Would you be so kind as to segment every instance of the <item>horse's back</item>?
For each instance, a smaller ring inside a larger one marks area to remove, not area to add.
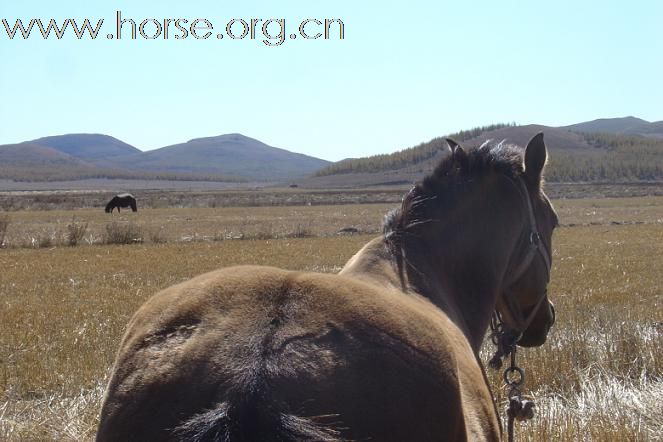
[[[498,438],[498,431],[489,392],[469,346],[455,326],[427,301],[335,275],[290,272],[266,267],[234,267],[206,274],[167,289],[152,297],[133,317],[123,341],[102,413],[99,440],[166,440],[171,439],[226,440],[457,440]]]

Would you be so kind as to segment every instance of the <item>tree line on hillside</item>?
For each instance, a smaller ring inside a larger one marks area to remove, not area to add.
[[[439,137],[430,141],[389,154],[381,154],[360,158],[343,160],[332,164],[317,172],[313,176],[323,176],[348,173],[368,173],[400,169],[414,165],[430,159],[444,151],[448,148],[444,137]],[[461,131],[448,136],[459,142],[463,142],[476,137],[486,132],[516,125],[514,122],[507,124],[494,124]]]
[[[546,170],[546,179],[550,182],[616,182],[639,181],[663,181],[663,139],[648,138],[640,136],[628,136],[599,133],[583,133],[584,140],[592,148],[584,150],[573,150],[557,149],[551,157],[550,162]],[[317,172],[315,176],[322,176],[347,173],[367,173],[401,169],[421,163],[430,159],[447,148],[444,138],[440,137],[419,145],[390,154],[376,155],[364,158],[343,160]],[[449,136],[459,141],[464,141],[477,137],[486,132],[506,127],[515,126],[515,124],[496,124],[459,132]]]
[[[663,140],[636,136],[626,136],[598,133],[584,133],[583,138],[594,150],[578,152],[558,151],[551,158],[549,166],[546,171],[546,180],[553,182],[609,182],[632,181],[658,181],[663,180]]]

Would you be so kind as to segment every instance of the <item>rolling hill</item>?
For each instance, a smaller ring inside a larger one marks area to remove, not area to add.
[[[255,139],[239,134],[229,134],[221,136],[193,139],[185,143],[177,144],[150,151],[114,159],[114,165],[136,170],[204,174],[209,175],[214,174],[238,176],[245,179],[261,181],[277,181],[294,179],[304,177],[329,164],[328,161],[270,146]]]
[[[140,153],[140,150],[111,136],[98,134],[68,134],[66,135],[46,137],[27,142],[30,144],[49,147],[77,158],[94,162],[98,162],[110,158]]]
[[[270,146],[258,140],[239,134],[230,134],[196,139],[144,152],[111,136],[95,134],[70,134],[43,138],[24,143],[0,146],[0,179],[43,181],[104,178],[227,181],[249,181],[296,183],[304,187],[348,187],[413,183],[431,171],[448,150],[443,136],[397,152],[361,158],[350,158],[334,163]],[[469,149],[489,139],[508,142],[524,146],[535,133],[543,132],[552,157],[546,172],[548,181],[575,182],[663,181],[663,121],[651,122],[633,117],[594,120],[563,127],[532,125],[499,124],[462,131],[450,136]]]
[[[92,164],[52,148],[28,143],[20,143],[0,146],[0,178],[16,180],[42,180],[63,179],[73,176],[84,176],[96,170],[96,166]]]
[[[238,134],[231,134],[198,139],[145,152],[110,136],[95,134],[70,134],[41,138],[29,142],[0,146],[0,179],[36,181],[72,180],[90,178],[157,179],[223,181],[235,182],[248,180],[269,182],[290,180],[304,177],[329,164],[327,161],[269,146],[255,139]]]
[[[234,182],[243,181],[236,178],[216,175],[212,176],[206,176],[187,173],[152,172],[103,167],[62,152],[53,148],[29,143],[21,143],[0,146],[0,180],[44,182],[63,181],[70,181],[99,178],[110,179],[140,180],[205,181],[221,181]]]
[[[587,133],[605,133],[621,135],[643,136],[657,138],[663,138],[663,121],[651,122],[635,117],[630,116],[621,118],[599,119],[563,127],[561,128],[576,132]]]

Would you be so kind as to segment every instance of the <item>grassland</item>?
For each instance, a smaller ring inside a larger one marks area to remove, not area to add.
[[[231,239],[273,239],[291,237],[329,236],[346,227],[351,227],[365,233],[376,233],[380,230],[382,214],[394,205],[378,204],[356,204],[354,205],[318,206],[200,208],[179,209],[175,208],[155,209],[142,209],[137,213],[123,211],[119,214],[109,215],[98,209],[83,209],[72,211],[18,211],[5,215],[10,220],[5,237],[5,246],[10,248],[35,247],[48,247],[67,243],[68,225],[88,224],[81,244],[100,244],[106,242],[109,229],[114,226],[133,226],[137,233],[135,242],[182,242],[219,241]]]
[[[290,269],[334,272],[379,229],[380,218],[389,204],[354,205],[238,208],[152,209],[113,217],[116,223],[134,224],[145,232],[160,229],[162,238],[145,233],[144,242],[131,245],[107,245],[101,241],[110,217],[97,209],[75,210],[76,222],[88,223],[84,240],[76,247],[61,246],[56,240],[48,247],[36,247],[26,238],[64,230],[72,220],[72,211],[18,211],[10,213],[4,248],[0,254],[0,440],[89,440],[93,438],[100,401],[119,340],[130,316],[145,299],[160,289],[217,267],[251,263],[277,266]],[[663,437],[663,197],[561,200],[555,201],[563,226],[555,234],[551,297],[556,305],[558,321],[544,347],[519,351],[521,364],[527,371],[526,391],[537,400],[537,417],[517,427],[518,440],[539,441],[654,441]],[[368,235],[336,236],[337,229],[353,226]],[[490,375],[494,391],[500,391],[500,375]],[[488,346],[482,359],[488,360]]]
[[[373,204],[354,204],[287,206],[233,207],[145,208],[135,214],[125,210],[120,214],[108,215],[99,208],[91,208],[72,210],[20,210],[0,215],[0,219],[8,220],[4,236],[4,246],[10,248],[46,248],[66,244],[71,226],[87,225],[79,242],[83,244],[101,244],[107,242],[109,227],[132,228],[136,233],[135,242],[147,243],[213,241],[233,239],[274,239],[291,237],[334,236],[340,229],[351,227],[362,233],[378,233],[381,228],[382,215],[396,204],[390,203]],[[556,200],[556,206],[563,226],[601,225],[606,224],[663,224],[663,197],[633,197],[629,198],[593,198]]]

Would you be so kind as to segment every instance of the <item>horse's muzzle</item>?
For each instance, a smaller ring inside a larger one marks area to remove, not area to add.
[[[536,314],[532,322],[525,331],[518,343],[519,346],[524,347],[536,347],[544,344],[547,338],[547,336],[555,321],[556,316],[553,304],[549,301],[545,302]]]

